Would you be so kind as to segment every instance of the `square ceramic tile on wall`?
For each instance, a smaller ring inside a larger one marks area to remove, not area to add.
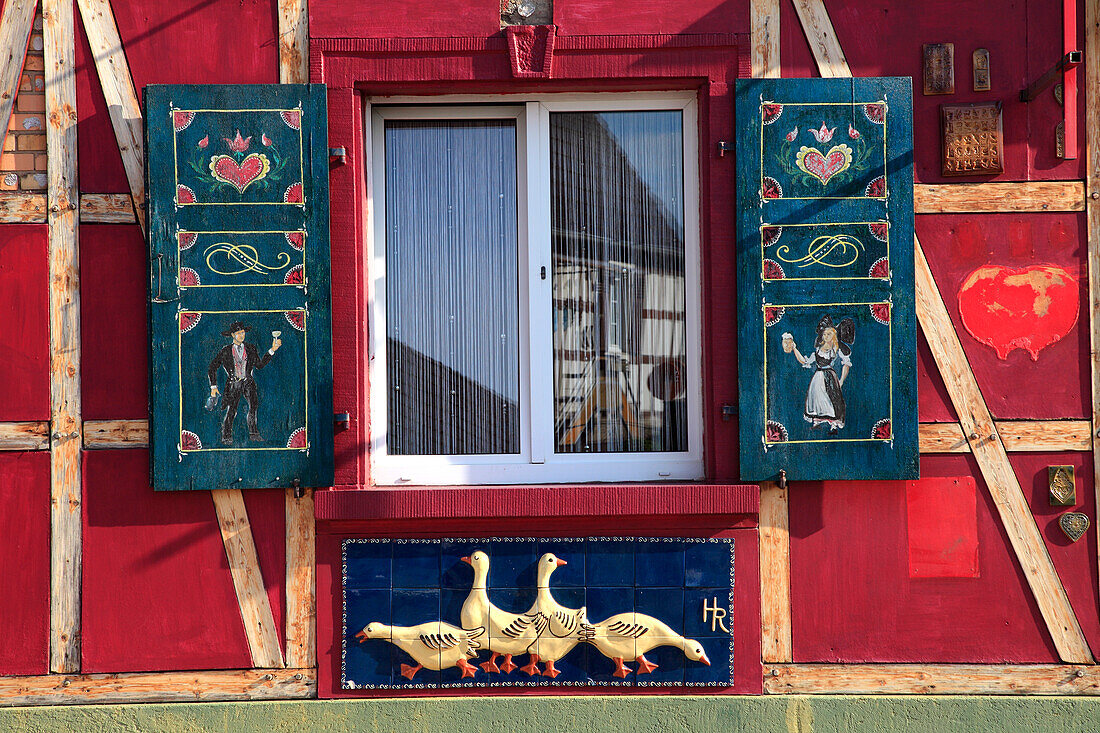
[[[576,686],[666,687],[671,686],[733,686],[733,632],[734,542],[726,538],[618,537],[575,537],[571,538],[345,539],[342,550],[343,620],[341,687],[345,690],[517,686],[557,687]]]

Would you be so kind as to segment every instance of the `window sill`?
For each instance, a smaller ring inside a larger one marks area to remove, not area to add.
[[[693,483],[653,484],[582,484],[529,486],[411,487],[334,488],[317,491],[315,495],[315,516],[318,521],[405,521],[476,519],[506,519],[524,517],[612,517],[670,515],[708,516],[757,515],[759,508],[759,487],[755,484]]]

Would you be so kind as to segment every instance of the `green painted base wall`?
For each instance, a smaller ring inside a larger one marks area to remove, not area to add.
[[[677,730],[723,733],[734,731],[797,733],[846,733],[853,730],[889,733],[969,731],[1071,733],[1100,730],[1100,699],[1076,697],[917,697],[913,696],[601,697],[522,697],[395,699],[364,701],[323,701],[87,706],[0,709],[0,731],[39,733],[56,731],[148,733],[154,732],[185,733],[220,731],[235,733],[289,733],[363,731],[400,731],[404,733],[512,733],[520,731],[574,731],[652,733]]]

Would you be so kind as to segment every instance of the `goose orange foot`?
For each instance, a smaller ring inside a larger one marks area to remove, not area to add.
[[[494,672],[498,674],[501,670],[496,663],[496,659],[500,654],[496,652],[492,652],[492,656],[488,661],[484,662],[479,665],[486,673]]]
[[[504,662],[500,665],[500,669],[505,673],[509,674],[518,668],[518,666],[512,662],[512,654],[504,654]]]
[[[624,665],[624,661],[622,657],[612,658],[616,665],[616,669],[612,674],[617,677],[625,678],[632,670]]]
[[[471,664],[465,659],[460,658],[456,664],[462,671],[462,678],[466,678],[468,677],[473,678],[476,673],[477,667]]]
[[[542,675],[551,677],[552,678],[556,678],[562,672],[556,669],[554,660],[546,660],[544,669]]]
[[[403,663],[400,665],[401,669],[401,675],[410,680],[412,680],[418,671],[422,669],[422,665],[417,665],[414,667]]]
[[[635,661],[638,665],[638,674],[647,674],[658,668],[659,665],[653,663],[647,660],[643,655],[639,655]]]
[[[531,676],[536,676],[541,674],[538,666],[539,656],[536,654],[529,654],[529,663],[519,668]]]

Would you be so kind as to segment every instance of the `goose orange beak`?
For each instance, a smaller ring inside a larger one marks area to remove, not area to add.
[[[711,663],[704,653],[704,655],[698,660],[708,666],[712,665],[711,664]]]
[[[471,559],[469,556],[465,556],[460,558],[461,561],[468,564],[472,565]]]
[[[354,637],[361,643],[365,642],[369,637],[368,637],[365,629],[358,632]]]
[[[560,559],[556,559],[556,564],[558,567],[563,566],[568,564],[566,560]]]

